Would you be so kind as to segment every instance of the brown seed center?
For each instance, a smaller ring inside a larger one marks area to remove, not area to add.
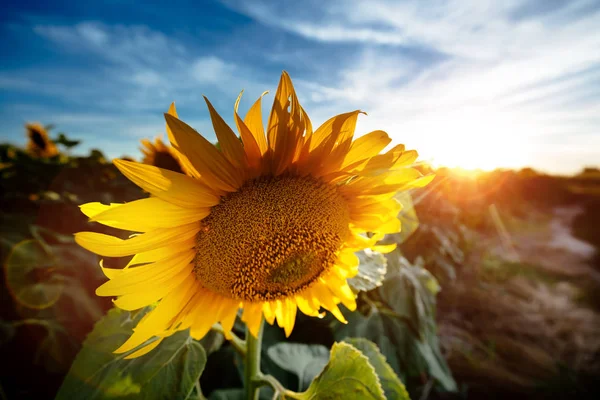
[[[276,177],[264,177],[248,182],[237,191],[224,197],[219,205],[213,207],[209,216],[202,221],[202,228],[197,237],[195,268],[196,277],[203,286],[227,297],[250,301],[267,301],[289,296],[308,286],[335,262],[338,251],[349,233],[349,213],[347,203],[334,186],[319,181],[311,177],[280,176]]]

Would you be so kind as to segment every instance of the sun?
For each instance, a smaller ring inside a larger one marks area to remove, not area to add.
[[[531,146],[528,142],[530,131],[535,128],[528,124],[522,124],[517,116],[513,118],[510,113],[498,111],[494,109],[479,107],[444,113],[434,113],[435,117],[427,121],[415,124],[415,136],[422,137],[413,144],[420,148],[423,159],[430,162],[434,167],[462,168],[466,170],[480,170],[489,171],[499,168],[520,168],[527,165],[531,152]]]

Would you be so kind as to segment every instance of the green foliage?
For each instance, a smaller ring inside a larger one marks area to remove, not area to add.
[[[388,254],[388,264],[391,269],[382,286],[361,296],[364,305],[367,309],[364,316],[358,312],[346,314],[348,325],[335,324],[335,339],[342,340],[347,337],[362,337],[374,342],[386,357],[391,366],[405,382],[410,383],[412,379],[420,379],[425,374],[431,376],[438,384],[441,390],[456,391],[456,384],[440,351],[435,318],[435,297],[439,289],[438,283],[430,273],[420,266],[412,265],[400,255],[398,250]]]
[[[58,133],[58,137],[53,140],[56,144],[59,144],[64,146],[68,149],[69,149],[81,143],[81,141],[79,140],[74,140],[70,139],[62,132]]]
[[[354,277],[348,280],[349,285],[355,290],[355,292],[371,290],[381,285],[385,277],[387,270],[387,265],[386,258],[380,253],[367,249],[356,253],[360,261],[358,274]]]
[[[206,364],[206,354],[201,345],[190,338],[187,331],[177,333],[165,339],[158,348],[145,356],[129,360],[124,358],[135,350],[119,355],[113,353],[131,334],[133,329],[146,312],[141,311],[132,316],[129,312],[113,309],[99,321],[85,341],[82,349],[76,358],[63,383],[56,398],[60,400],[77,398],[94,399],[125,398],[140,399],[185,399],[189,397]]]
[[[379,378],[387,399],[406,400],[410,399],[405,387],[393,370],[387,362],[385,357],[380,351],[374,343],[362,338],[348,338],[343,341],[349,343],[363,353],[369,360]]]
[[[377,374],[367,358],[358,349],[347,343],[335,343],[332,348],[329,362],[319,376],[313,381],[308,390],[292,397],[303,400],[314,399],[376,399],[381,400],[385,399],[384,393]]]
[[[299,385],[298,390],[306,390],[312,381],[323,369],[329,358],[329,350],[325,347],[321,345],[311,345],[295,343],[282,342],[268,348],[268,356],[281,368],[294,374],[298,377]]]

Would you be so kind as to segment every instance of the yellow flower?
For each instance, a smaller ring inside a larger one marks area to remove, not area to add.
[[[160,338],[128,356],[137,357],[156,347],[161,339],[188,327],[193,338],[202,338],[216,322],[229,336],[239,308],[243,309],[242,318],[252,335],[256,336],[263,316],[271,325],[276,321],[289,337],[294,325],[297,309],[309,316],[320,316],[322,307],[341,321],[346,322],[338,307],[340,303],[355,310],[355,295],[346,281],[358,273],[358,261],[355,251],[372,247],[384,234],[400,231],[399,204],[393,197],[398,190],[425,185],[432,179],[411,167],[418,155],[398,144],[386,153],[378,154],[392,141],[384,131],[375,131],[352,140],[359,110],[332,117],[315,131],[297,98],[289,76],[284,71],[279,84],[265,134],[259,97],[243,120],[238,116],[236,103],[234,115],[241,141],[206,99],[220,149],[177,118],[174,104],[166,115],[168,136],[189,176],[147,165],[115,160],[120,172],[153,196],[125,204],[87,203],[80,208],[90,219],[116,228],[141,232],[126,240],[98,233],[84,232],[76,234],[76,241],[88,250],[107,257],[134,256],[125,270],[102,268],[109,280],[97,289],[98,296],[118,296],[114,303],[124,310],[134,310],[161,301],[140,322],[132,335],[116,352],[121,353],[134,349],[153,337]]]
[[[179,161],[178,156],[174,148],[165,144],[160,137],[156,137],[154,143],[147,139],[141,140],[142,147],[140,149],[144,155],[142,162],[146,164],[180,173],[184,173],[184,169]]]
[[[25,125],[27,132],[28,139],[27,148],[27,152],[34,157],[41,158],[56,156],[59,152],[55,145],[49,137],[44,127],[38,123],[29,123]]]

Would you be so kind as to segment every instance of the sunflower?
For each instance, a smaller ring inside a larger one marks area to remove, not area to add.
[[[39,158],[51,157],[56,155],[59,153],[56,146],[48,136],[46,129],[40,123],[27,123],[25,126],[28,138],[27,148],[27,152],[34,157]]]
[[[175,149],[162,141],[161,137],[156,137],[154,143],[147,139],[141,140],[142,147],[140,149],[144,155],[142,162],[145,164],[152,165],[161,168],[180,173],[184,173],[184,170],[180,162]]]
[[[238,114],[236,101],[234,116],[240,139],[206,100],[219,145],[219,149],[178,118],[173,104],[166,115],[168,137],[189,176],[153,166],[117,160],[113,161],[124,175],[149,193],[152,197],[123,204],[88,203],[80,207],[90,220],[121,229],[138,232],[126,240],[94,232],[78,232],[74,238],[84,248],[106,257],[134,256],[124,269],[102,268],[109,281],[98,288],[96,293],[101,296],[116,296],[115,306],[130,311],[159,302],[139,323],[130,337],[115,353],[124,353],[146,344],[127,357],[137,357],[156,347],[161,340],[177,331],[189,329],[193,338],[200,339],[218,322],[228,338],[239,309],[243,309],[241,316],[251,334],[256,337],[263,317],[270,324],[276,322],[290,336],[298,309],[306,315],[320,317],[324,308],[345,323],[338,305],[342,304],[352,311],[356,308],[355,294],[346,281],[357,274],[359,261],[354,252],[373,247],[385,234],[399,231],[401,222],[396,218],[401,206],[393,197],[398,190],[425,185],[432,179],[411,168],[418,155],[415,150],[406,151],[402,144],[379,154],[392,141],[385,132],[378,130],[352,140],[359,110],[335,116],[315,130],[297,98],[289,76],[284,72],[281,77],[265,134],[261,110],[261,97],[252,106],[243,120]]]

